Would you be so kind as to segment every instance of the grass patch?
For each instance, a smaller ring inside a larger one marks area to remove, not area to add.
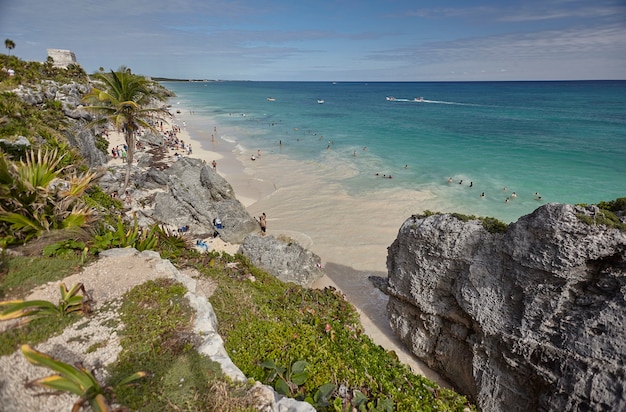
[[[287,388],[290,396],[301,400],[308,399],[319,410],[350,410],[348,404],[360,400],[367,410],[387,410],[383,405],[401,411],[448,410],[461,411],[468,406],[466,399],[452,391],[440,388],[424,377],[411,373],[410,369],[399,361],[395,353],[389,353],[363,333],[356,309],[334,289],[315,290],[284,283],[249,264],[243,256],[236,256],[237,265],[232,265],[231,258],[210,254],[194,258],[195,267],[206,276],[218,282],[218,288],[210,299],[219,320],[219,331],[229,355],[246,376],[277,387],[280,380],[272,370],[280,370],[285,377],[290,375],[290,368],[297,360],[308,362],[304,382],[293,374]],[[320,391],[328,383],[337,388],[324,400],[320,395]],[[271,370],[262,364],[268,361],[279,367]],[[340,397],[339,387],[344,389],[348,396]],[[255,282],[250,281],[248,274],[254,275]]]
[[[20,344],[28,343],[33,346],[38,343],[48,340],[50,337],[58,335],[66,328],[83,317],[77,314],[72,314],[62,317],[50,317],[35,319],[23,326],[12,328],[0,334],[0,356],[5,356],[10,354],[19,349]]]
[[[67,276],[75,273],[80,267],[82,262],[80,257],[75,256],[65,258],[43,257],[12,257],[6,258],[6,273],[0,275],[0,299],[9,296],[16,298],[24,297],[30,291],[37,286],[53,281],[60,280]]]
[[[208,411],[231,411],[232,406],[246,406],[246,399],[235,397],[222,407],[211,396],[213,383],[224,380],[219,364],[196,352],[195,347],[198,343],[192,331],[193,312],[184,296],[186,289],[182,285],[171,280],[159,279],[155,281],[150,281],[134,288],[123,297],[123,303],[120,309],[120,318],[125,327],[119,334],[123,349],[114,365],[110,368],[111,376],[109,383],[115,386],[115,382],[137,371],[148,371],[152,378],[140,381],[136,386],[119,388],[116,392],[116,397],[119,402],[135,410],[148,411],[181,410]],[[228,393],[237,393],[234,389]]]

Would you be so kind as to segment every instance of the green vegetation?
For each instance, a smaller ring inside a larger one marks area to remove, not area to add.
[[[9,51],[9,56],[12,49],[15,48],[15,44],[12,40],[7,38],[6,40],[5,38],[5,46]]]
[[[60,317],[67,316],[74,313],[85,313],[88,309],[88,305],[84,300],[86,292],[82,283],[78,283],[69,290],[64,283],[60,283],[60,289],[61,297],[58,304],[53,303],[45,300],[18,300],[4,301],[0,302],[0,320],[7,320],[21,318],[26,318],[25,322],[38,318],[49,317]],[[82,291],[82,295],[78,294]]]
[[[482,226],[490,233],[505,233],[509,225],[495,218],[491,217],[479,217],[472,215],[466,215],[458,213],[451,213],[450,215],[463,222],[467,222],[471,220],[479,220],[482,222]],[[415,218],[423,218],[435,215],[440,215],[444,213],[425,210],[422,214],[418,215],[414,215]]]
[[[218,283],[219,287],[210,299],[219,319],[219,331],[230,357],[247,376],[272,385],[278,390],[298,399],[309,401],[320,410],[346,410],[349,405],[366,410],[387,410],[387,406],[393,405],[394,410],[410,411],[439,410],[463,410],[467,405],[466,399],[451,391],[439,387],[422,376],[415,375],[392,354],[374,343],[363,332],[355,308],[333,289],[315,290],[284,283],[249,264],[245,257],[211,254],[187,256],[184,261]],[[340,397],[340,387],[347,392],[345,397]]]
[[[36,152],[32,150],[26,154],[25,161],[13,161],[8,159],[4,153],[0,151],[0,227],[1,243],[6,244],[24,243],[33,238],[40,236],[43,232],[58,229],[65,229],[85,226],[92,215],[91,209],[85,206],[82,196],[96,174],[88,172],[79,173],[75,170],[63,173],[65,168],[60,165],[65,155],[55,149],[42,151],[41,148]]]
[[[4,298],[8,296],[15,298],[19,298],[24,296],[36,286],[50,282],[62,279],[76,272],[81,265],[81,257],[73,256],[59,258],[43,257],[17,256],[9,258],[6,254],[2,254],[2,258],[5,262],[4,266],[5,270],[0,273],[0,298]]]
[[[59,391],[66,391],[79,396],[72,409],[77,410],[88,402],[94,412],[109,412],[111,408],[106,396],[110,390],[100,385],[92,374],[83,367],[78,367],[65,363],[53,358],[46,354],[37,351],[25,343],[21,348],[23,354],[29,362],[36,366],[42,366],[52,370],[55,374],[42,378],[37,379],[27,384],[27,386],[40,386]],[[121,387],[146,376],[146,372],[136,372],[119,382],[117,386]]]
[[[18,350],[21,345],[28,342],[32,345],[48,340],[50,337],[58,335],[67,327],[78,321],[82,317],[77,314],[71,314],[65,317],[45,318],[36,319],[23,326],[11,328],[1,333],[0,334],[0,356],[4,356],[9,355]]]
[[[618,198],[611,201],[604,201],[600,202],[596,205],[599,209],[595,216],[591,216],[581,213],[577,215],[578,219],[589,225],[603,225],[626,232],[626,225],[621,221],[619,216],[624,216],[626,213],[626,198]],[[587,205],[579,205],[583,207]]]
[[[164,101],[167,97],[162,88],[155,87],[153,83],[144,77],[132,74],[130,69],[124,68],[108,73],[99,72],[93,76],[103,85],[94,87],[90,93],[85,96],[84,100],[92,105],[85,108],[101,116],[91,124],[98,125],[113,124],[118,131],[123,131],[128,151],[127,167],[123,192],[128,188],[130,175],[130,168],[133,163],[133,159],[135,148],[135,135],[141,127],[159,133],[153,126],[153,122],[168,114],[164,108],[150,106],[155,101]]]
[[[228,387],[219,365],[194,350],[197,342],[192,330],[193,312],[184,296],[186,290],[181,284],[168,280],[156,280],[136,287],[124,296],[120,316],[125,328],[120,333],[123,350],[118,359],[111,369],[110,383],[114,383],[135,370],[145,370],[151,372],[151,377],[134,387],[123,387],[114,391],[119,402],[133,409],[145,411],[180,410],[209,411],[232,411],[249,406],[250,400],[246,398],[244,388],[233,385],[227,398],[218,388]],[[220,403],[224,403],[223,407],[219,408]]]

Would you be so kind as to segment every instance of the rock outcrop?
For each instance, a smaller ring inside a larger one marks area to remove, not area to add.
[[[304,286],[309,286],[316,280],[322,277],[325,274],[321,268],[321,258],[310,251],[293,242],[287,242],[277,239],[273,236],[262,236],[255,234],[246,237],[243,242],[238,252],[249,258],[253,265],[262,269],[284,282],[292,282]]]
[[[487,411],[503,411],[626,410],[626,385],[624,361],[626,357],[626,233],[601,225],[588,225],[576,216],[582,214],[593,217],[597,208],[551,204],[543,206],[509,226],[506,233],[493,234],[484,229],[480,221],[464,222],[450,215],[436,215],[423,218],[413,217],[404,222],[394,243],[390,246],[387,260],[389,293],[388,314],[392,328],[413,353],[452,382],[463,392],[474,398],[481,409]]]
[[[68,124],[64,133],[70,145],[77,148],[89,167],[95,167],[105,164],[107,160],[105,154],[97,148],[95,143],[97,130],[86,125],[94,119],[91,114],[84,109],[81,103],[81,99],[90,89],[89,85],[75,82],[63,84],[52,81],[43,81],[40,85],[28,86],[21,85],[12,91],[19,98],[28,104],[44,110],[48,101],[57,101],[61,103],[63,112],[67,119]]]
[[[152,216],[155,221],[179,227],[187,225],[191,234],[198,237],[208,237],[217,232],[224,241],[232,243],[241,243],[246,235],[260,230],[259,224],[250,216],[241,202],[236,199],[234,191],[228,182],[216,172],[205,165],[201,160],[184,157],[172,164],[169,168],[162,171],[153,170],[145,176],[155,183],[166,182],[167,190],[156,194]],[[217,217],[222,223],[222,228],[217,227],[213,222]]]

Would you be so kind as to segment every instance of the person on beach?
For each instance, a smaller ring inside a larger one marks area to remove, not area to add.
[[[263,212],[261,216],[259,217],[259,221],[263,237],[265,235],[266,231],[266,214]]]
[[[212,166],[215,171],[217,166],[216,160],[213,160],[212,162]]]

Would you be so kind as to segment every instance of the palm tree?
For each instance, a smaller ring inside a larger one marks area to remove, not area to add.
[[[9,56],[12,49],[15,48],[15,42],[10,39],[6,38],[8,39],[5,39],[5,46],[9,51]]]
[[[151,124],[153,120],[162,120],[160,116],[169,114],[166,109],[154,106],[155,101],[164,101],[167,97],[164,92],[144,77],[132,74],[129,68],[122,67],[116,71],[108,73],[95,73],[95,77],[102,82],[102,88],[94,87],[91,92],[84,97],[86,101],[94,104],[85,108],[103,116],[101,118],[91,123],[90,126],[112,123],[118,131],[123,131],[128,149],[127,164],[127,171],[122,192],[128,187],[135,148],[135,133],[142,127],[158,132]]]

